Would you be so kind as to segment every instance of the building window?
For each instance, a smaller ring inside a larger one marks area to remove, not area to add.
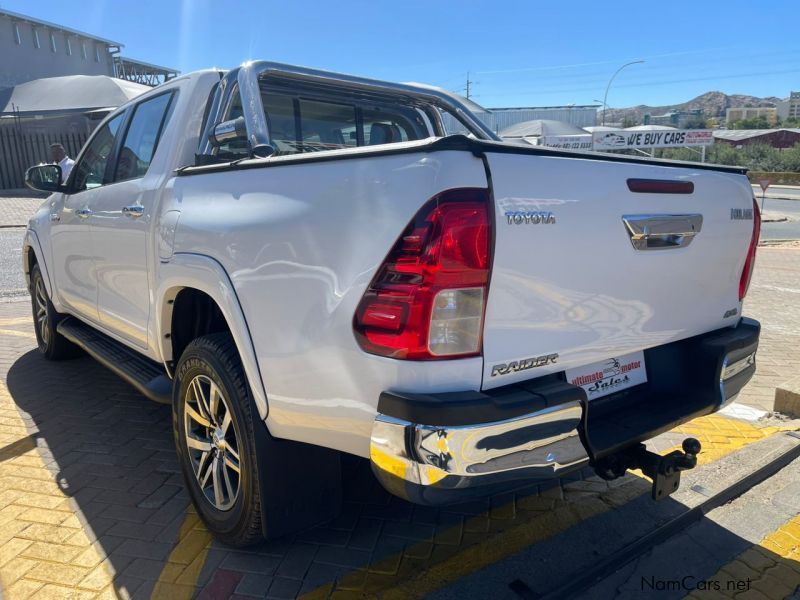
[[[66,54],[70,56],[72,55],[71,39],[68,37],[66,37]]]
[[[100,47],[99,45],[95,45],[95,61],[99,63],[101,61],[100,56]]]
[[[86,42],[81,42],[81,49],[82,57],[85,61],[87,58]]]
[[[33,29],[33,33],[34,45],[37,49],[41,47],[38,29],[34,28]]]
[[[14,23],[14,38],[17,45],[21,45],[22,42],[21,37],[19,25],[18,23]]]
[[[54,54],[56,51],[56,40],[55,35],[54,33],[50,33],[50,42],[51,50]]]

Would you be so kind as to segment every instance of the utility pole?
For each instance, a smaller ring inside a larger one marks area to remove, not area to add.
[[[476,82],[474,82],[470,80],[470,75],[468,70],[467,74],[466,85],[466,98],[469,99],[471,94],[471,85]]]

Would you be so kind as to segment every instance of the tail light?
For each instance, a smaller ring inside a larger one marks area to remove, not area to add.
[[[760,237],[761,217],[757,202],[753,198],[753,230],[749,247],[740,280],[739,287],[739,301],[743,300],[748,290],[755,262],[756,252]]]
[[[481,354],[483,317],[489,276],[491,233],[487,191],[483,189],[463,188],[443,192],[426,203],[408,225],[383,262],[358,306],[354,319],[355,334],[360,347],[370,353],[399,359],[428,360],[473,356]]]

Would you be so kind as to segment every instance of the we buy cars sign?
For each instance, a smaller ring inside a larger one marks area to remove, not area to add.
[[[613,150],[643,148],[661,148],[710,145],[714,143],[712,130],[702,130],[693,129],[689,130],[668,130],[597,132],[593,136],[593,150]]]

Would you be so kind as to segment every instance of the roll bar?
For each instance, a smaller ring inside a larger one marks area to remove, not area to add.
[[[266,76],[274,76],[286,80],[332,87],[339,91],[349,91],[354,97],[364,93],[378,93],[404,99],[409,103],[430,105],[450,113],[458,120],[478,139],[500,141],[499,137],[469,110],[458,96],[441,89],[417,84],[394,83],[267,61],[250,61],[226,73],[217,86],[208,114],[198,150],[199,155],[214,155],[214,145],[210,139],[216,128],[223,120],[238,89],[241,98],[248,143],[252,154],[259,154],[257,148],[272,147],[268,124],[261,101],[260,79]]]

